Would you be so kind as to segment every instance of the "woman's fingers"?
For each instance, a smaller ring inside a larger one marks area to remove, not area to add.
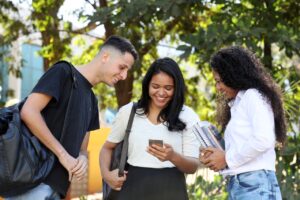
[[[149,146],[147,150],[147,152],[156,157],[159,159],[164,159],[166,157],[166,153],[164,149],[164,148],[154,145],[150,146]]]

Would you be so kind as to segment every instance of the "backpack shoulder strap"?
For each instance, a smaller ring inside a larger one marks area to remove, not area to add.
[[[131,129],[134,118],[134,116],[136,112],[136,108],[137,106],[135,102],[133,102],[133,104],[130,115],[127,126],[124,138],[122,149],[120,161],[119,170],[119,176],[123,176],[124,175],[124,171],[127,158],[128,151],[128,147],[129,143],[128,141],[130,132],[131,132]]]
[[[75,74],[75,68],[70,62],[63,60],[57,62],[53,65],[63,63],[68,65],[70,69],[72,78],[72,82],[73,82],[72,84],[74,88],[77,88],[77,82]]]
[[[66,129],[68,120],[70,116],[70,112],[71,102],[73,95],[73,90],[77,88],[77,81],[75,73],[74,69],[75,70],[74,66],[70,63],[66,61],[62,60],[55,63],[55,64],[64,63],[68,65],[70,69],[71,73],[72,83],[72,85],[70,89],[70,95],[68,101],[67,108],[65,116],[63,125],[62,132],[60,139],[60,141],[64,141],[63,140],[66,134]]]

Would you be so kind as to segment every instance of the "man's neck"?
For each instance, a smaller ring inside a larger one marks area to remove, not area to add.
[[[103,81],[102,80],[101,74],[99,71],[95,71],[98,67],[93,66],[97,63],[95,61],[91,61],[91,62],[85,65],[78,67],[77,69],[90,83],[90,84],[94,86]]]

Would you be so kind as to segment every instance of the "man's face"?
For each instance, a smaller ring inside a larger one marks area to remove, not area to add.
[[[134,64],[134,58],[130,53],[126,52],[125,54],[119,53],[111,53],[108,58],[107,62],[105,63],[107,71],[107,72],[105,75],[104,82],[109,85],[112,86],[114,86],[117,82],[121,80],[125,80],[127,76],[128,70],[130,70],[131,69],[133,64]]]

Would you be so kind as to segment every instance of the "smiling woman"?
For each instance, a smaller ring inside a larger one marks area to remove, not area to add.
[[[211,59],[211,65],[216,83],[216,88],[225,98],[219,102],[221,110],[216,112],[220,119],[219,123],[224,127],[225,151],[210,147],[201,150],[200,161],[209,168],[215,171],[220,171],[222,175],[227,177],[229,200],[238,199],[258,199],[265,200],[282,199],[275,173],[275,161],[276,157],[275,146],[276,141],[281,143],[285,143],[286,133],[286,126],[280,90],[269,74],[264,69],[262,65],[252,52],[241,47],[235,46],[219,50]]]
[[[153,108],[151,109],[162,109],[166,107],[169,101],[173,98],[174,90],[174,82],[172,77],[167,74],[163,72],[160,72],[152,77],[149,88],[149,95],[151,99],[151,104],[149,105]]]
[[[238,90],[231,88],[224,84],[224,82],[222,81],[220,76],[218,72],[214,70],[213,71],[213,76],[215,80],[216,84],[216,88],[218,92],[219,92],[228,100],[234,99],[236,96],[238,92]]]
[[[184,100],[185,86],[183,76],[177,63],[173,60],[169,58],[164,58],[154,61],[148,70],[143,80],[141,97],[137,104],[137,109],[129,138],[128,158],[127,162],[129,165],[127,174],[123,177],[117,177],[117,170],[109,171],[110,159],[111,152],[115,148],[116,144],[123,140],[126,126],[133,103],[130,103],[122,107],[118,113],[109,136],[100,153],[100,165],[104,180],[113,188],[120,191],[117,200],[133,200],[137,199],[150,200],[184,200],[188,199],[184,173],[194,173],[198,166],[198,143],[191,129],[193,125],[199,121],[197,114],[190,108],[184,105]]]

